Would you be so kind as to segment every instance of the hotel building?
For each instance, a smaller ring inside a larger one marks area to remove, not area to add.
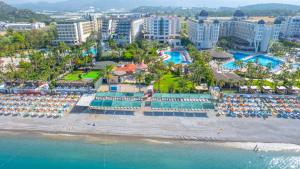
[[[119,45],[123,45],[127,43],[129,43],[129,44],[133,42],[141,36],[142,29],[143,25],[143,19],[141,18],[131,18],[127,17],[123,18],[115,18],[111,17],[109,18],[102,18],[100,19],[101,25],[100,24],[101,30],[101,36],[103,41],[105,41],[109,39],[112,39],[116,41]]]
[[[296,16],[290,17],[285,18],[283,17],[278,17],[278,21],[279,19],[282,23],[282,27],[281,32],[283,36],[283,37],[287,38],[300,37],[300,15]]]
[[[70,45],[78,45],[86,41],[89,36],[94,32],[97,32],[98,30],[98,26],[96,21],[94,20],[92,21],[67,21],[58,23],[56,26],[58,38],[54,41],[56,43],[63,42]]]
[[[214,19],[208,19],[208,15],[207,11],[203,10],[196,18],[197,19],[189,19],[188,22],[188,36],[189,38],[199,50],[202,49],[210,49],[214,47],[217,43],[219,38],[220,23],[218,20]]]
[[[230,37],[234,43],[234,47],[241,50],[249,50],[257,52],[267,52],[272,42],[278,40],[279,35],[281,28],[281,22],[277,20],[274,22],[266,22],[263,20],[259,20],[247,18],[243,12],[239,10],[237,10],[231,19],[220,20],[220,37]]]
[[[159,41],[157,42],[162,43],[167,43],[172,46],[176,46],[180,45],[180,28],[181,30],[180,22],[179,18],[175,16],[151,16],[146,18],[145,17],[144,27],[143,31],[145,40],[146,39]]]

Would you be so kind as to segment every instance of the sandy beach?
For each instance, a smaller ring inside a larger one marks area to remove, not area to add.
[[[258,143],[280,143],[280,144],[273,144],[273,148],[270,147],[265,150],[282,150],[282,147],[287,147],[287,149],[294,149],[298,151],[300,143],[300,125],[299,120],[271,118],[266,120],[259,118],[248,118],[238,119],[240,118],[216,117],[212,112],[208,118],[170,117],[157,117],[145,116],[137,111],[134,116],[116,115],[86,114],[69,114],[60,119],[42,118],[0,116],[0,127],[2,131],[35,132],[39,132],[57,134],[86,135],[95,136],[102,136],[106,135],[113,136],[117,136],[136,137],[148,139],[154,143],[156,142],[156,139],[184,141],[207,142],[215,142],[219,143],[230,142],[243,142],[243,145],[239,144],[234,144],[236,148],[245,147],[251,149]],[[251,142],[251,144],[245,144],[245,142]],[[259,146],[264,147],[262,144]],[[224,145],[227,146],[232,144]]]

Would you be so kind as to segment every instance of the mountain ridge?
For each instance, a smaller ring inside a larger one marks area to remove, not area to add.
[[[167,6],[174,7],[194,7],[203,7],[198,4],[200,3],[194,3],[190,0],[184,2],[180,1],[168,0],[142,0],[144,1],[138,0],[101,0],[100,4],[98,0],[84,0],[86,1],[78,0],[68,0],[64,1],[52,3],[42,2],[37,3],[33,3],[15,4],[15,7],[32,9],[33,10],[44,10],[73,11],[87,8],[93,6],[100,10],[119,9],[123,9],[130,10],[142,6],[156,6],[160,6],[169,7]],[[249,10],[247,9],[256,10],[261,10],[266,9],[268,10],[283,9],[300,10],[300,5],[296,5],[281,3],[261,3],[259,4],[250,5],[238,7],[238,8]],[[226,6],[222,8],[227,8]],[[230,8],[232,7],[227,7]]]
[[[47,16],[40,14],[38,14],[30,10],[26,9],[18,9],[9,5],[2,1],[0,1],[0,21],[9,22],[20,22],[39,21],[48,21],[50,18]]]

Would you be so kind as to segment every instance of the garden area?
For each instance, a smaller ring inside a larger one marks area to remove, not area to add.
[[[73,72],[66,75],[63,79],[63,80],[68,81],[79,81],[83,79],[91,79],[96,80],[101,76],[101,72],[99,71],[90,71],[85,73],[84,71],[73,71]]]
[[[159,81],[155,82],[154,86],[154,90],[156,91],[160,91],[162,93],[181,93],[192,92],[194,89],[194,83],[189,80],[182,78],[184,77],[177,76],[171,73],[169,73],[167,74],[162,76],[162,77]]]

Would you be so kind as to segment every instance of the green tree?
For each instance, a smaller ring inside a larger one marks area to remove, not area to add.
[[[145,78],[145,76],[144,72],[140,71],[139,71],[135,73],[135,78],[139,85],[139,92],[141,92],[141,83],[144,82]]]

